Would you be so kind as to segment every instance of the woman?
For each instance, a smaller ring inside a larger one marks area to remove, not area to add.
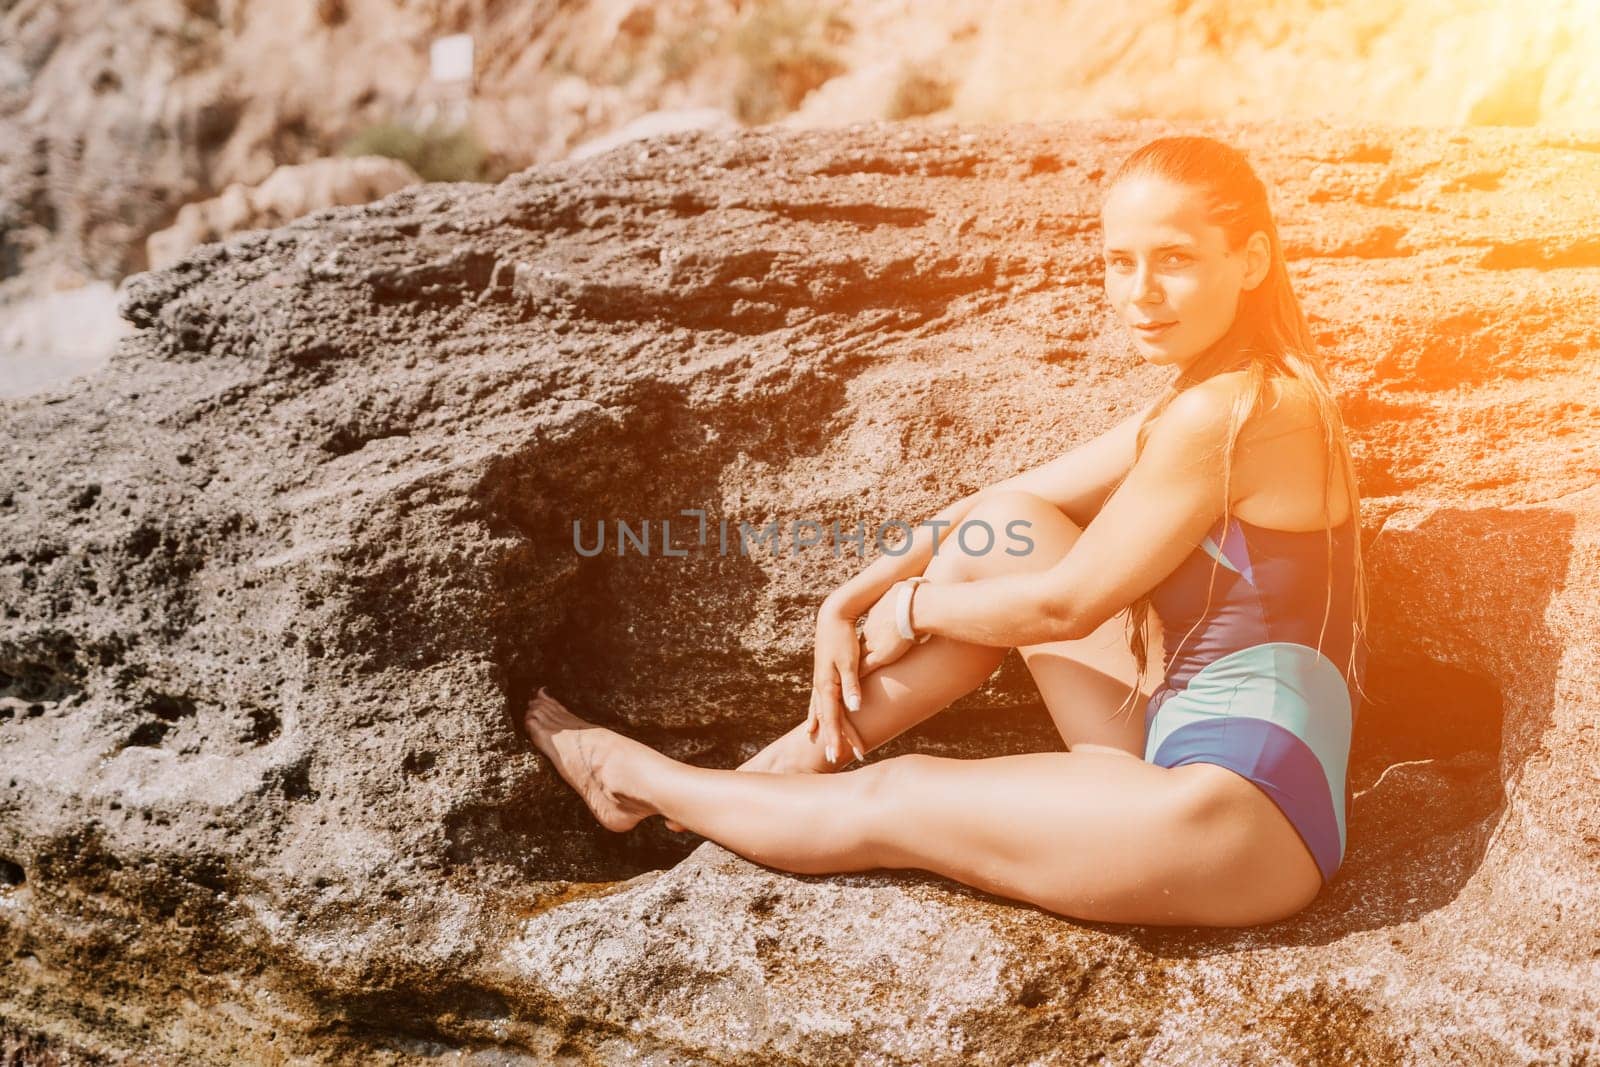
[[[919,529],[905,554],[881,558],[827,597],[819,613],[811,707],[806,720],[736,771],[693,768],[575,716],[540,689],[522,725],[606,827],[620,832],[655,813],[768,867],[809,874],[917,867],[1081,920],[1241,927],[1283,919],[1307,906],[1344,857],[1347,750],[1364,667],[1365,587],[1361,575],[1358,492],[1341,421],[1289,279],[1265,188],[1241,153],[1208,137],[1168,137],[1141,146],[1112,174],[1102,208],[1106,294],[1144,359],[1175,370],[1167,391],[1142,411],[1066,455],[957,501]],[[913,726],[986,681],[1011,646],[1019,649],[1069,750],[970,760],[912,754],[826,775]],[[947,535],[960,523],[980,520],[999,531],[1023,519],[1034,550],[965,555]],[[1139,713],[1152,607],[1168,644],[1165,678]]]

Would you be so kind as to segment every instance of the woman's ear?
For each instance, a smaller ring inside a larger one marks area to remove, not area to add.
[[[1246,268],[1242,286],[1247,290],[1253,290],[1263,282],[1271,265],[1271,246],[1270,239],[1264,231],[1258,230],[1250,235],[1245,247],[1245,260]]]

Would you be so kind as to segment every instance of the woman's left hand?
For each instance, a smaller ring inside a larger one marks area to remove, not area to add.
[[[878,668],[895,662],[917,643],[900,635],[896,618],[896,606],[903,582],[895,582],[875,603],[866,616],[862,636],[864,651],[859,667],[859,674],[865,675]]]

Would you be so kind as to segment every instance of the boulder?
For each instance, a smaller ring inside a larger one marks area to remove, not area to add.
[[[646,822],[627,834],[607,833],[508,722],[536,686],[682,760],[733,768],[804,715],[814,610],[864,560],[785,543],[801,519],[852,528],[927,517],[956,497],[1072,448],[1144,403],[1165,380],[1127,348],[1100,290],[1097,207],[1108,169],[1165,123],[1088,122],[965,129],[874,124],[820,131],[680,132],[485,185],[422,185],[204,247],[127,283],[121,312],[133,328],[101,375],[0,407],[0,1006],[6,1041],[161,1061],[613,1063],[1495,1062],[1598,1057],[1600,534],[1597,267],[1589,206],[1600,172],[1600,141],[1580,134],[1287,124],[1202,127],[1244,147],[1274,187],[1285,246],[1355,443],[1374,605],[1370,700],[1354,744],[1349,857],[1311,908],[1271,927],[1221,931],[1084,924],[918,872],[791,876]],[[1015,656],[985,686],[874,754],[990,755],[1061,747]],[[650,538],[586,556],[573,536],[602,520]],[[746,553],[718,544],[720,520],[783,532]]]

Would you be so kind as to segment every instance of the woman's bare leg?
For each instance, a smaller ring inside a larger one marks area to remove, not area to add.
[[[820,874],[886,868],[923,868],[983,890],[1077,918],[1114,922],[1246,925],[1282,918],[1307,904],[1321,885],[1315,862],[1283,820],[1267,818],[1219,784],[1217,776],[1238,777],[1207,764],[1162,769],[1120,752],[1036,753],[968,761],[911,754],[832,776],[697,769],[575,716],[541,691],[530,705],[525,719],[529,735],[610,829],[625,829],[651,814],[661,813],[754,862],[795,873]]]
[[[1081,639],[1021,646],[1019,650],[1069,752],[1101,751],[1125,753],[1143,758],[1146,734],[1144,714],[1148,698],[1159,681],[1164,662],[1159,620],[1152,618],[1147,665],[1142,676],[1127,642],[1128,609],[1124,609],[1103,622],[1093,633]],[[1039,546],[1039,555],[1053,561],[1066,555],[1083,531],[1050,502],[1026,492],[1011,492],[992,502],[1000,526],[1020,518],[1029,522],[1028,534]]]
[[[984,683],[998,667],[1009,649],[967,643],[937,636],[907,652],[901,659],[861,676],[861,709],[849,715],[868,753],[919,724]],[[807,736],[803,720],[737,769],[786,773],[821,773],[835,770],[854,761],[848,750],[830,764],[820,739]]]
[[[937,637],[915,647],[898,661],[860,677],[861,709],[850,715],[868,753],[923,721],[982,684],[993,674],[1008,650]],[[807,736],[803,720],[744,763],[737,770],[789,774],[810,774],[832,772],[854,760],[848,750],[837,760],[829,762],[820,739]],[[686,828],[670,816],[665,823],[670,830],[681,831]]]
[[[1159,627],[1154,627],[1150,662],[1131,709],[1116,715],[1138,673],[1125,637],[1127,611],[1117,613],[1088,637],[1019,648],[1065,744],[1073,751],[1111,749],[1143,757],[1144,705],[1162,663]],[[934,637],[899,660],[862,678],[862,707],[851,717],[869,752],[915,726],[988,680],[1008,650]],[[996,531],[998,546],[1008,543],[997,535],[1014,519],[1026,519],[1033,548],[1027,555],[1010,556],[999,546],[982,556],[966,555],[956,540],[947,539],[924,572],[935,581],[968,581],[990,576],[1048,569],[1068,551],[1082,531],[1052,503],[1027,492],[994,492],[970,510],[965,521],[982,520]],[[820,741],[806,736],[803,720],[737,768],[795,774],[833,771],[852,762],[849,752],[830,764]]]
[[[861,678],[861,711],[848,713],[868,752],[893,739],[984,683],[1005,658],[1006,649],[937,637]],[[829,761],[820,737],[807,736],[804,719],[739,766],[740,771],[764,771],[775,774],[822,774],[842,768],[855,758],[846,750],[838,760]],[[682,832],[687,827],[669,816],[666,829]]]

